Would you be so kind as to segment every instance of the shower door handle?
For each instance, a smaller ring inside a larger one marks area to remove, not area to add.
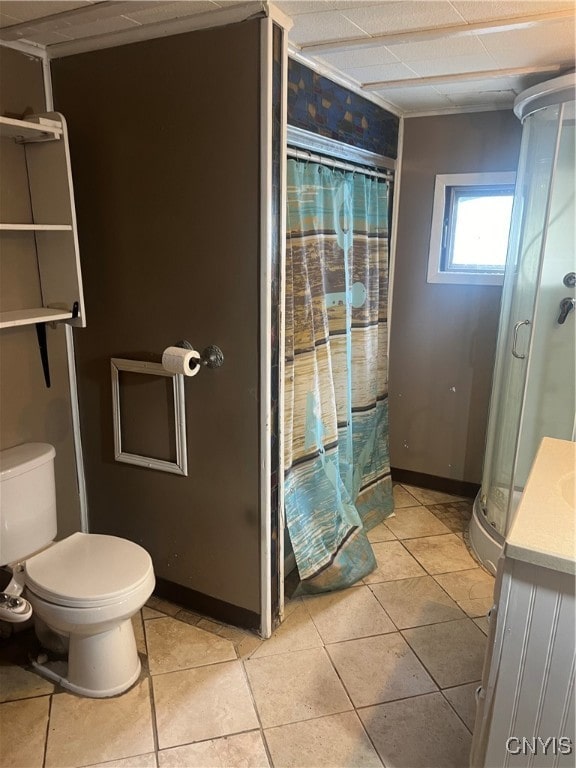
[[[574,310],[576,303],[576,299],[569,297],[563,298],[560,303],[560,313],[557,321],[559,325],[564,323],[569,313]]]
[[[520,327],[524,325],[530,325],[530,320],[523,320],[517,322],[514,326],[513,340],[512,353],[513,356],[519,359],[525,359],[525,354],[519,354],[516,349],[517,345],[517,338],[518,332]]]

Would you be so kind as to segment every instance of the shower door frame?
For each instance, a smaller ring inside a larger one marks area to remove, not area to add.
[[[503,530],[492,528],[491,533],[497,534],[497,538],[503,542],[511,526],[514,508],[514,495],[516,490],[515,483],[519,451],[519,439],[525,415],[525,404],[531,367],[534,335],[533,331],[538,312],[538,288],[541,282],[547,240],[548,228],[562,125],[563,105],[559,105],[547,190],[545,211],[543,218],[545,228],[540,242],[538,263],[529,318],[521,319],[512,317],[513,306],[518,287],[516,275],[521,266],[520,260],[524,252],[521,239],[525,214],[523,203],[524,197],[519,194],[516,187],[516,205],[523,205],[519,216],[513,216],[515,230],[511,232],[509,247],[515,251],[514,275],[508,274],[510,288],[505,298],[507,303],[502,307],[501,322],[499,332],[499,347],[497,355],[498,364],[494,374],[494,380],[497,384],[490,405],[490,419],[483,475],[492,468],[492,459],[496,437],[500,428],[493,407],[501,404],[503,375],[510,365],[520,365],[523,369],[517,373],[521,382],[520,386],[522,393],[516,406],[518,410],[517,416],[514,420],[516,431],[515,442],[510,469],[510,475]],[[520,324],[530,324],[530,330],[526,353],[520,357],[516,350],[516,333]],[[483,508],[487,513],[489,500],[486,478],[483,476],[481,491]],[[524,169],[518,168],[518,181],[524,182]],[[487,522],[487,514],[484,513],[482,522]],[[518,362],[511,360],[511,356],[517,358]],[[526,161],[521,149],[521,158]],[[512,339],[511,328],[515,328]],[[518,321],[512,326],[514,319]]]
[[[530,319],[532,324],[525,361],[519,411],[503,533],[490,525],[486,516],[488,491],[487,470],[492,465],[495,439],[498,427],[493,409],[500,400],[502,392],[502,374],[510,354],[512,311],[515,283],[515,278],[507,294],[505,284],[498,339],[497,363],[494,373],[494,383],[490,406],[490,419],[481,489],[474,503],[474,512],[470,528],[470,540],[473,548],[486,567],[494,571],[504,540],[513,521],[515,480],[519,457],[519,438],[522,432],[530,373],[533,362],[534,325],[539,313],[539,298],[538,289],[542,279],[543,265],[548,235],[549,219],[554,191],[558,157],[562,135],[563,119],[566,103],[575,101],[575,79],[573,74],[568,74],[529,89],[517,97],[513,110],[522,123],[537,111],[556,106],[559,110],[556,119],[556,131],[546,201],[545,221],[546,229],[541,240],[535,292]],[[517,230],[511,232],[510,246],[517,247],[520,230],[524,215],[524,210],[515,225]],[[519,169],[517,182],[523,180]],[[502,334],[505,326],[507,334]]]

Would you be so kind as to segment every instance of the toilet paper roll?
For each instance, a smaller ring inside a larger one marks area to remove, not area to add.
[[[187,376],[195,376],[199,371],[201,367],[200,362],[200,353],[195,350],[171,346],[165,349],[162,356],[162,364],[165,369],[171,373],[180,374]]]

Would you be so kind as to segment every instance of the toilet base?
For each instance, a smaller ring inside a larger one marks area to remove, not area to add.
[[[129,688],[138,680],[141,670],[141,664],[138,654],[131,620],[127,619],[108,631],[94,635],[70,635],[67,670],[61,670],[62,663],[50,666],[37,660],[32,662],[34,669],[44,677],[79,695],[94,698],[104,698],[121,694]]]

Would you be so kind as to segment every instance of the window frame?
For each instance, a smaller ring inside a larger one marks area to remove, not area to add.
[[[433,283],[483,285],[503,285],[504,271],[469,269],[444,268],[443,251],[443,245],[446,216],[452,213],[452,205],[448,211],[448,200],[453,197],[449,193],[451,188],[469,188],[472,192],[475,187],[514,187],[516,176],[515,172],[482,172],[478,173],[436,174],[428,262],[427,283]]]

